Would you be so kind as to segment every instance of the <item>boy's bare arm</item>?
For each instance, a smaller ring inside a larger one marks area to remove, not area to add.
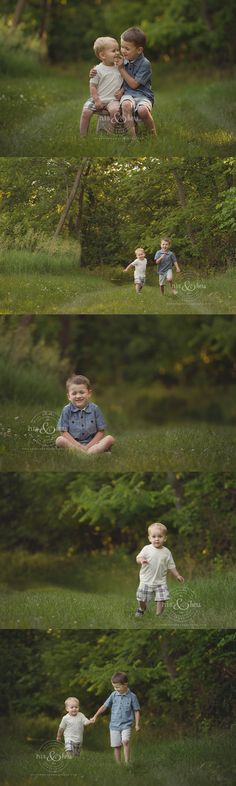
[[[87,445],[83,446],[86,452],[86,450],[87,450],[94,445],[101,441],[101,440],[104,436],[104,431],[98,431],[93,438]]]
[[[169,569],[169,571],[180,583],[184,583],[184,577],[182,577],[179,573],[176,568],[171,568],[173,569]]]
[[[137,563],[142,565],[143,564],[148,564],[148,560],[143,557],[141,557],[137,556],[136,559],[136,561]]]
[[[136,89],[139,87],[140,83],[130,75],[129,74],[126,69],[124,65],[124,60],[121,54],[118,53],[114,59],[114,63],[117,67],[123,79],[132,89]]]
[[[97,109],[102,108],[104,105],[100,98],[99,99],[97,88],[94,84],[90,82],[90,94],[94,101],[95,105]]]
[[[56,741],[59,742],[61,741],[63,734],[63,730],[59,727],[61,726],[59,726],[56,737]]]
[[[93,724],[97,719],[97,717],[105,712],[107,708],[106,707],[105,705],[101,705],[99,709],[97,711],[91,719],[90,717],[90,720]]]
[[[135,727],[136,731],[139,731],[140,729],[140,710],[136,710],[134,714],[135,714]]]
[[[130,263],[124,270],[123,268],[123,272],[127,272],[132,266],[133,268],[133,263]]]
[[[154,262],[157,264],[159,264],[164,258],[165,255],[164,254],[162,255],[156,259],[154,259]]]
[[[178,260],[174,261],[174,265],[175,267],[177,272],[181,272],[177,261]]]

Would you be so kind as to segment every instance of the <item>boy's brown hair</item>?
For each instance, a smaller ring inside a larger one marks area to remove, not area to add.
[[[86,386],[88,390],[91,390],[91,385],[90,380],[86,377],[82,375],[73,374],[72,376],[67,379],[66,384],[66,390],[68,391],[71,386],[74,385],[82,385],[82,384]]]
[[[124,41],[129,42],[136,44],[137,47],[142,47],[144,48],[146,44],[146,37],[143,31],[138,27],[132,27],[123,32],[121,36],[121,37]]]
[[[128,677],[126,673],[122,672],[117,672],[113,674],[111,680],[112,684],[118,683],[123,684],[128,684]]]

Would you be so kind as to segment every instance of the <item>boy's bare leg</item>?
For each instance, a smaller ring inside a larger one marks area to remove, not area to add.
[[[82,136],[86,136],[88,132],[91,116],[92,118],[93,112],[93,111],[86,108],[82,110],[82,112],[80,120],[80,135]]]
[[[163,296],[164,294],[164,285],[160,285],[160,289]]]
[[[70,441],[64,436],[59,436],[56,440],[56,447],[59,448],[71,449],[78,450],[83,453],[85,452],[82,447],[78,444],[74,443],[70,443]]]
[[[143,601],[139,601],[139,607],[144,611],[145,611],[147,606],[146,602]]]
[[[132,104],[131,102],[127,100],[122,102],[122,113],[124,121],[125,128],[127,129],[128,133],[132,138],[136,137],[135,125],[134,120],[132,109],[133,109]]]
[[[89,455],[94,454],[98,454],[110,450],[115,441],[115,440],[111,435],[107,435],[94,445],[86,451]]]
[[[174,294],[175,294],[176,296],[177,292],[175,288],[173,280],[170,280],[169,283],[173,293]]]
[[[157,135],[154,121],[151,113],[149,109],[146,105],[142,105],[138,107],[138,116],[140,117],[144,124],[152,134],[156,136]]]
[[[121,757],[121,746],[117,747],[115,747],[114,750],[114,755],[116,763],[120,763]]]
[[[128,740],[123,742],[124,757],[126,765],[129,761],[130,753],[130,742]]]
[[[139,283],[135,283],[135,287],[136,293],[140,293],[141,289],[142,289],[142,285]]]
[[[107,109],[109,113],[110,117],[111,131],[114,132],[115,128],[118,124],[118,118],[117,120],[120,110],[120,105],[118,101],[110,101],[107,105]]]
[[[156,615],[159,616],[163,613],[165,606],[165,602],[163,601],[157,601],[156,606]]]

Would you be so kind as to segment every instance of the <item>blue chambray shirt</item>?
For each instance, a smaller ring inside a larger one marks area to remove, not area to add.
[[[136,89],[131,88],[125,80],[123,81],[124,94],[128,93],[130,95],[137,99],[141,99],[145,96],[154,104],[154,95],[153,91],[151,87],[151,65],[148,59],[142,53],[134,60],[130,61],[125,59],[124,61],[124,65],[129,75],[139,82],[139,87]]]
[[[165,273],[170,269],[172,269],[172,265],[177,261],[176,258],[175,254],[171,251],[163,252],[162,250],[158,250],[155,255],[154,259],[155,261],[164,254],[164,258],[158,266],[157,264],[157,272],[158,276],[161,273]]]
[[[126,693],[122,694],[119,694],[115,691],[113,691],[103,705],[107,708],[111,708],[111,713],[110,728],[121,730],[131,726],[134,720],[134,712],[141,709],[136,695],[128,689]]]
[[[70,402],[63,409],[56,428],[61,432],[66,431],[82,444],[88,444],[93,438],[98,431],[103,431],[107,427],[104,418],[100,409],[96,404],[89,402],[84,409],[79,409]]]

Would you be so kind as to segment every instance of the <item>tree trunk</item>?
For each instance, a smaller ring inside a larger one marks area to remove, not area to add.
[[[182,178],[179,173],[175,170],[173,170],[173,172],[177,188],[178,195],[179,199],[179,202],[182,208],[185,209],[187,205],[186,192],[185,194],[184,182]],[[191,224],[186,218],[186,226],[188,235],[192,242],[194,242],[194,236],[192,230]]]
[[[168,647],[168,642],[164,637],[160,642],[160,647],[161,655],[162,657],[168,673],[172,681],[173,680],[177,677],[175,662],[174,659],[172,655],[170,655]]]
[[[17,4],[16,5],[14,14],[12,22],[12,27],[15,28],[18,26],[21,20],[25,7],[27,3],[27,0],[18,0]]]
[[[209,32],[211,32],[213,29],[212,21],[211,20],[208,7],[207,6],[207,0],[201,0],[201,10],[204,21]]]
[[[75,224],[75,228],[78,233],[79,237],[81,235],[83,223],[83,215],[84,197],[86,181],[85,179],[88,175],[91,167],[91,162],[89,159],[85,168],[83,172],[83,177],[80,186],[78,204],[78,210]]]
[[[67,217],[78,190],[83,174],[86,174],[87,170],[88,163],[88,159],[83,159],[76,174],[75,180],[72,188],[69,195],[65,206],[62,214],[58,223],[54,236],[56,239],[59,235],[64,226]]]

